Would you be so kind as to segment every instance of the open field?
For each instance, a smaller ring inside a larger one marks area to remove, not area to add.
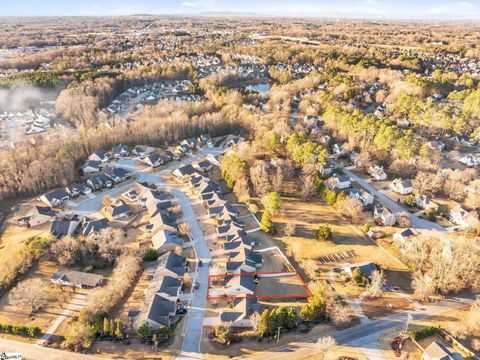
[[[368,318],[372,320],[380,318],[404,311],[412,308],[412,303],[403,297],[393,292],[385,292],[382,296],[377,298],[365,297],[361,304],[362,309],[364,313]]]

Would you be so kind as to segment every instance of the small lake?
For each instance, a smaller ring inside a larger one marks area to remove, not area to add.
[[[263,94],[268,94],[271,88],[271,84],[267,83],[263,83],[259,84],[254,84],[248,85],[244,88],[249,91],[254,91]]]

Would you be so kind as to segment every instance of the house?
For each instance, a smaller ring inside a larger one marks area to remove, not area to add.
[[[233,299],[233,309],[223,310],[219,313],[219,317],[221,324],[227,327],[238,327],[243,328],[248,327],[252,327],[251,315],[256,312],[257,314],[261,314],[261,307],[256,297],[250,297],[246,298],[242,297]]]
[[[360,201],[364,207],[368,206],[372,204],[374,200],[374,196],[365,190],[363,189],[354,188],[350,190],[349,196]]]
[[[28,216],[18,219],[17,223],[19,226],[23,226],[32,227],[53,221],[57,215],[55,211],[50,207],[35,206],[32,210]]]
[[[91,161],[86,162],[84,166],[82,168],[83,174],[93,173],[98,172],[102,169],[103,163],[100,161],[95,161],[89,160]]]
[[[59,206],[69,201],[70,200],[70,196],[68,195],[64,189],[59,189],[47,193],[41,196],[40,198],[43,202],[52,207]]]
[[[465,135],[458,135],[460,136],[455,136],[455,140],[459,143],[466,146],[470,146],[473,144],[471,144],[469,136]]]
[[[95,161],[99,161],[103,163],[105,163],[109,161],[110,159],[106,151],[102,149],[93,153],[89,156],[88,160]]]
[[[165,156],[171,158],[169,159],[179,161],[183,156],[183,154],[182,153],[175,150],[174,151],[166,150],[164,153]]]
[[[105,172],[105,176],[106,176],[114,182],[117,183],[122,182],[128,179],[132,176],[131,172],[128,171],[122,168],[118,168],[116,167]]]
[[[156,152],[153,152],[140,159],[141,161],[150,166],[155,168],[163,164],[164,163],[164,159]]]
[[[162,276],[155,282],[159,282],[159,287],[156,293],[164,298],[173,301],[177,300],[181,290],[182,282],[181,280],[173,277],[167,276]]]
[[[371,278],[373,271],[377,270],[377,266],[372,262],[368,261],[364,261],[366,262],[362,262],[353,264],[346,263],[348,264],[343,264],[340,266],[343,271],[351,277],[353,274],[354,270],[358,268],[364,274],[369,278]]]
[[[132,154],[138,156],[145,156],[147,153],[147,149],[143,146],[137,145],[137,147],[136,145],[132,151]]]
[[[86,195],[91,193],[92,189],[84,184],[82,183],[73,183],[65,188],[65,190],[71,197],[75,197],[78,196],[82,194]]]
[[[375,180],[380,181],[387,179],[387,176],[382,166],[374,165],[376,166],[370,166],[369,170],[368,171],[369,175],[375,179]]]
[[[341,175],[335,174],[329,179],[333,179],[332,182],[332,189],[336,189],[340,190],[345,189],[351,187],[351,182],[349,177],[344,175]]]
[[[105,211],[108,215],[111,220],[115,220],[129,218],[132,214],[132,209],[122,200],[117,200],[105,208]]]
[[[72,286],[84,289],[85,288],[94,288],[100,285],[103,281],[103,276],[91,273],[87,273],[73,270],[65,269],[60,269],[52,275],[51,280],[52,283],[62,285],[68,286]]]
[[[157,260],[158,266],[157,274],[161,276],[168,276],[176,278],[181,278],[185,273],[185,259],[181,256],[172,251],[162,254]]]
[[[392,226],[396,223],[396,218],[394,214],[390,212],[387,208],[379,204],[375,204],[374,207],[374,213],[373,218],[375,222],[379,225],[384,226]]]
[[[459,158],[458,161],[465,165],[469,167],[475,167],[480,165],[480,156],[475,156],[471,154],[467,154]]]
[[[469,212],[465,210],[460,206],[457,206],[450,211],[450,221],[456,225],[462,228],[474,228],[479,227],[480,223],[478,211],[473,211]]]
[[[204,144],[205,144],[209,147],[212,147],[213,145],[213,141],[210,134],[208,133],[204,134],[201,134],[199,138],[198,137],[198,142]]]
[[[206,160],[204,160],[202,161],[193,163],[192,166],[196,169],[201,172],[206,172],[210,171],[213,167],[213,165],[210,161]]]
[[[418,208],[426,210],[432,210],[436,212],[438,211],[439,207],[439,205],[434,202],[433,201],[430,196],[424,195],[417,195],[415,199],[415,203]]]
[[[113,182],[110,178],[103,174],[99,175],[93,176],[87,180],[87,185],[93,189],[94,190],[99,190],[103,188],[108,188],[112,187],[114,183]]]
[[[393,191],[402,195],[412,194],[413,190],[413,185],[411,180],[404,180],[397,178],[392,181],[389,186]]]
[[[198,183],[194,185],[195,189],[194,191],[199,195],[203,195],[211,193],[221,193],[220,187],[218,183],[208,180],[204,178],[203,180]]]
[[[340,144],[336,143],[332,146],[332,150],[335,155],[341,156],[346,154],[346,150],[344,148],[344,144]]]
[[[193,149],[186,144],[181,145],[177,146],[176,150],[177,150],[185,155],[186,154],[191,154],[193,153]]]
[[[123,145],[119,144],[121,145],[116,145],[112,147],[112,153],[114,158],[118,158],[122,157],[127,156],[130,154],[128,145]]]
[[[146,206],[151,203],[157,203],[164,202],[168,201],[168,198],[165,193],[157,190],[151,189],[150,189],[146,191],[145,192],[140,199],[139,197],[139,202],[141,206]]]
[[[226,262],[226,272],[229,274],[235,274],[241,271],[248,272],[255,272],[257,268],[261,267],[263,265],[263,261],[262,254],[259,252],[250,250],[245,247],[238,251],[233,251],[228,254],[228,259]]]
[[[454,357],[452,353],[447,349],[439,342],[438,341],[434,341],[431,343],[425,348],[422,356],[422,360],[448,360],[461,359],[461,354],[459,358],[458,356]]]
[[[74,215],[69,218],[57,219],[53,221],[50,232],[50,235],[58,239],[74,234],[80,224],[81,220],[80,216]]]
[[[415,229],[411,228],[408,228],[394,234],[393,236],[393,240],[398,242],[398,243],[402,245],[402,247],[406,249],[410,249],[411,248],[413,244],[412,243],[413,239],[419,234]]]
[[[89,220],[85,218],[83,225],[83,230],[82,234],[87,237],[95,234],[99,234],[102,230],[107,228],[109,227],[108,220],[104,218],[98,219]]]
[[[174,232],[178,231],[177,227],[176,218],[167,214],[166,211],[161,211],[157,212],[152,216],[147,226],[147,230],[150,234],[154,234],[160,230],[168,230]]]
[[[242,270],[239,274],[231,275],[225,278],[226,282],[224,290],[225,296],[232,297],[254,295],[254,275],[248,273]]]
[[[178,247],[183,247],[184,243],[183,239],[175,232],[168,230],[160,230],[154,234],[151,239],[154,247],[160,255],[170,251],[174,251]]]
[[[434,141],[430,141],[425,144],[430,150],[435,150],[441,152],[442,152],[445,150],[445,146],[446,147],[444,142],[440,140],[432,140]]]
[[[405,118],[401,118],[403,119],[397,119],[396,121],[396,125],[401,128],[408,128],[410,125],[411,124],[409,120]]]
[[[154,329],[158,329],[164,327],[169,327],[171,324],[171,319],[176,313],[176,302],[167,299],[158,294],[154,294],[150,305],[148,313],[144,322],[142,323],[146,323]]]
[[[172,172],[174,176],[184,179],[185,178],[191,177],[193,175],[201,175],[193,166],[189,164],[176,169]]]

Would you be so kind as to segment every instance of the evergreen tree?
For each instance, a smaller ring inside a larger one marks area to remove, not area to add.
[[[103,321],[103,334],[104,336],[108,336],[110,333],[110,326],[109,322],[107,318],[104,318]]]
[[[276,229],[273,223],[271,213],[267,210],[265,210],[262,216],[261,223],[260,225],[262,230],[267,233],[273,235],[276,233]]]
[[[110,336],[113,337],[115,336],[115,330],[116,328],[114,319],[110,319],[110,324],[109,328],[110,332]]]
[[[115,320],[116,327],[115,332],[115,336],[116,338],[122,340],[124,336],[122,330],[122,325],[120,320],[118,319]]]

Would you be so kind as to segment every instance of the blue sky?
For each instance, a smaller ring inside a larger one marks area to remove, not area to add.
[[[83,0],[79,1],[63,0],[3,0],[0,6],[0,15],[31,16],[90,15],[125,15],[142,13],[157,14],[192,14],[206,12],[227,12],[254,13],[262,15],[288,16],[369,18],[436,19],[480,19],[480,0],[335,0],[190,0]]]

